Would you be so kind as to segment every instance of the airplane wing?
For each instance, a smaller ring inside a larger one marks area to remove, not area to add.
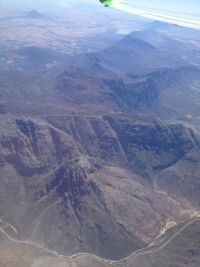
[[[198,13],[198,6],[197,9],[197,14],[193,14],[185,12],[179,12],[177,8],[176,9],[176,10],[171,9],[153,8],[149,5],[148,6],[142,5],[143,1],[141,0],[141,6],[134,3],[136,1],[130,0],[99,0],[104,6],[109,7],[115,8],[125,12],[127,12],[144,17],[154,20],[161,21],[168,23],[174,24],[178,25],[195,29],[200,29],[200,9]],[[179,1],[175,0],[173,1],[179,3],[181,3]]]

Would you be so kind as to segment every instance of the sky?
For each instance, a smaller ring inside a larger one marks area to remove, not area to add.
[[[167,10],[176,12],[191,13],[198,14],[198,12],[200,16],[200,0],[126,0],[123,2],[127,2],[133,5],[136,4],[134,5],[142,6],[150,8],[162,9],[167,11]]]

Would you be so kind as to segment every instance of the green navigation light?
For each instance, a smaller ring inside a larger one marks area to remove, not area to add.
[[[98,0],[103,4],[104,4],[105,7],[108,7],[112,5],[113,1],[114,0]]]

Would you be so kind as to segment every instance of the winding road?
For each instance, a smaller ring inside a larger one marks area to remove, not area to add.
[[[199,214],[192,219],[186,222],[179,228],[170,236],[166,238],[167,237],[163,235],[163,237],[155,246],[155,242],[154,242],[146,247],[138,250],[129,255],[129,256],[119,260],[111,260],[102,258],[94,254],[88,253],[77,253],[71,256],[65,256],[60,254],[56,251],[52,249],[48,248],[43,244],[38,243],[31,240],[19,240],[13,237],[9,234],[8,234],[4,228],[4,227],[0,226],[0,233],[4,235],[5,238],[12,242],[19,244],[35,246],[36,247],[43,250],[52,255],[63,261],[63,260],[67,262],[83,258],[89,259],[91,258],[101,263],[106,266],[120,266],[124,267],[131,263],[133,263],[136,258],[140,256],[147,255],[149,254],[158,252],[165,248],[166,246],[170,244],[173,239],[175,238],[191,225],[196,222],[200,220],[200,214]],[[176,227],[178,226],[173,226]]]

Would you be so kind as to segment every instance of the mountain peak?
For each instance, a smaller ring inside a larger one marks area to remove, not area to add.
[[[30,10],[32,11],[27,12],[27,16],[32,19],[39,19],[43,18],[43,14],[41,14],[41,13],[34,9]]]

